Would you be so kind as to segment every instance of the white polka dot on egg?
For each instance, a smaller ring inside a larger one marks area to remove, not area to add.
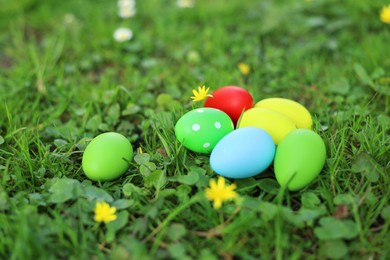
[[[200,125],[198,124],[193,124],[192,126],[192,130],[195,131],[199,131],[200,129]]]
[[[196,111],[200,113],[203,113],[205,111],[202,109],[197,109]]]
[[[210,143],[208,142],[207,142],[203,144],[203,147],[206,148],[210,147]]]
[[[221,123],[217,121],[217,122],[214,123],[214,126],[218,129],[222,128],[221,127]]]

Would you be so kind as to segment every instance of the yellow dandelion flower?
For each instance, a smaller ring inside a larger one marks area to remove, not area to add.
[[[247,64],[243,63],[239,63],[238,66],[238,68],[243,75],[245,76],[249,74],[250,72],[250,66]]]
[[[230,185],[225,185],[225,181],[224,177],[219,176],[217,183],[214,178],[210,180],[210,187],[205,189],[205,194],[208,200],[212,201],[215,203],[213,205],[215,209],[216,209],[220,208],[223,202],[228,200],[232,200],[238,196],[236,192],[234,190],[236,187],[235,183]]]
[[[380,14],[380,18],[383,23],[387,23],[390,24],[390,5],[382,7]]]
[[[212,95],[208,94],[209,88],[205,89],[207,88],[204,86],[202,87],[198,86],[198,91],[194,90],[192,91],[194,96],[191,97],[191,99],[195,102],[204,100],[207,97],[212,97]]]
[[[108,203],[104,202],[97,202],[96,205],[94,213],[95,213],[94,218],[95,221],[98,222],[103,222],[107,223],[113,221],[118,217],[115,215],[116,209],[115,207],[110,207],[110,205]]]

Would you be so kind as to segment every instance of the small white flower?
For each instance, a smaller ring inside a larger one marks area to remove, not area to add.
[[[114,35],[113,35],[115,40],[118,42],[122,42],[127,41],[131,39],[133,35],[133,33],[130,29],[126,28],[119,28],[115,30]]]
[[[177,6],[180,8],[192,8],[194,6],[195,2],[194,0],[177,0]]]
[[[136,12],[135,5],[135,1],[133,0],[118,0],[118,15],[122,18],[129,18],[135,16]]]
[[[135,16],[136,12],[136,10],[131,8],[121,8],[123,9],[119,9],[118,15],[120,16],[118,17],[125,18],[129,18]]]
[[[119,8],[124,7],[135,7],[135,1],[133,0],[118,0],[118,6]]]
[[[71,13],[66,13],[64,16],[64,24],[68,25],[73,24],[76,20],[75,16]]]

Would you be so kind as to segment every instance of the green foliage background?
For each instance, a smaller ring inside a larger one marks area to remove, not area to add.
[[[11,259],[95,258],[132,259],[162,258],[185,259],[197,258],[206,259],[230,258],[257,259],[338,259],[388,259],[390,238],[389,167],[390,25],[380,22],[379,13],[384,3],[380,1],[296,0],[292,1],[250,0],[245,1],[199,0],[193,9],[178,9],[174,0],[137,1],[137,16],[127,20],[118,18],[116,1],[0,0],[0,258]],[[328,154],[326,164],[318,179],[303,190],[291,193],[281,191],[273,176],[272,169],[254,178],[234,181],[241,199],[226,204],[217,212],[202,192],[215,175],[210,168],[207,156],[191,153],[182,148],[175,139],[173,127],[179,117],[194,106],[189,99],[192,89],[203,84],[214,89],[227,85],[239,85],[249,90],[256,101],[277,96],[296,100],[307,107],[315,119],[315,129],[325,141]],[[107,131],[116,131],[128,137],[135,150],[141,146],[144,152],[136,156],[128,172],[115,182],[95,183],[86,179],[80,167],[83,150],[92,137]],[[104,200],[118,208],[118,219],[106,226],[93,222],[93,208],[98,200]],[[112,35],[115,29],[121,26],[130,27],[135,35],[131,41],[123,43],[114,42]],[[239,61],[251,65],[251,74],[242,76],[237,68]]]

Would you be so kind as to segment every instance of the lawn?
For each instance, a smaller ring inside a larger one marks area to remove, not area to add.
[[[117,1],[0,0],[0,259],[342,259],[390,259],[390,246],[390,24],[380,20],[380,13],[385,1],[344,0],[249,0],[245,1],[197,0],[193,8],[179,8],[174,0],[137,1],[135,15],[130,18],[119,18]],[[256,102],[268,97],[280,97],[294,100],[308,108],[314,120],[313,130],[325,141],[327,153],[325,165],[317,178],[301,190],[289,191],[281,188],[275,178],[272,166],[257,176],[244,179],[226,179],[227,184],[235,184],[238,197],[215,209],[205,195],[205,189],[219,176],[210,168],[209,155],[192,152],[183,147],[175,137],[174,127],[179,118],[191,109],[203,106],[203,102],[192,102],[192,90],[204,85],[213,91],[223,86],[234,85],[247,89]],[[131,142],[135,155],[127,172],[115,181],[97,182],[86,178],[81,166],[83,153],[91,139],[104,132],[118,132]],[[116,220],[106,223],[94,221],[95,203],[103,201],[116,208]],[[120,43],[113,38],[114,31],[120,27],[132,28],[133,37]],[[250,72],[240,71],[239,63],[249,66]]]

